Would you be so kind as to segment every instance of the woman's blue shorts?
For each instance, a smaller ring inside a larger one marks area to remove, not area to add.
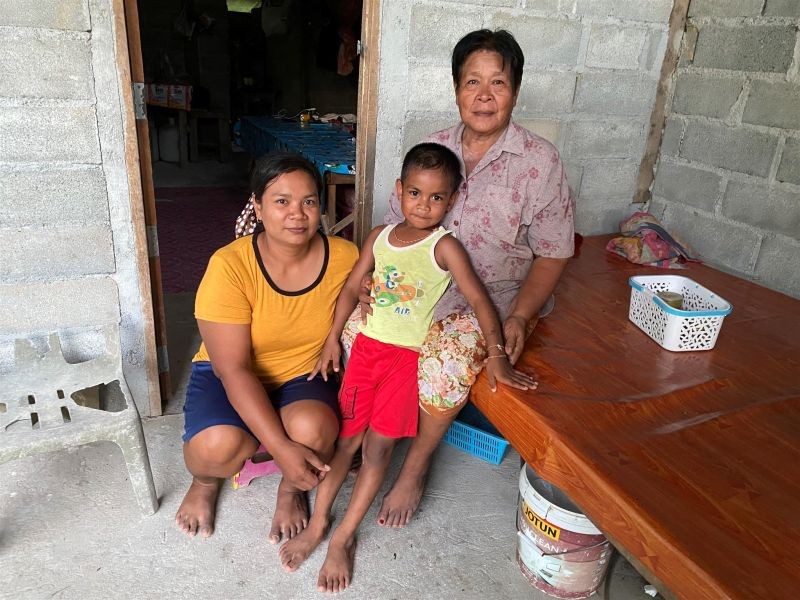
[[[185,428],[183,439],[184,443],[201,431],[209,427],[219,425],[234,425],[252,434],[249,429],[230,403],[221,381],[214,373],[210,361],[193,362],[184,405]],[[330,406],[338,418],[338,381],[331,377],[326,383],[319,374],[310,381],[306,381],[308,374],[293,378],[268,394],[276,411],[298,400],[318,400]]]

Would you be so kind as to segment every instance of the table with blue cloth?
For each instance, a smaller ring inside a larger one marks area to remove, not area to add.
[[[336,233],[354,221],[352,213],[340,222],[336,224],[336,185],[341,184],[354,185],[356,144],[354,138],[344,129],[335,125],[323,123],[312,123],[304,124],[294,121],[280,120],[269,117],[254,116],[241,118],[241,146],[255,158],[270,152],[281,151],[295,152],[303,155],[315,164],[323,177],[326,185],[326,197],[324,201],[325,223],[330,233]]]

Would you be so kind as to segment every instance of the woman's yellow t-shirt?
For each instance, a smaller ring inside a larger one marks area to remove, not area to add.
[[[274,389],[293,378],[311,372],[331,327],[337,297],[358,257],[358,250],[354,244],[341,238],[323,236],[325,254],[322,268],[317,280],[305,289],[293,292],[282,291],[272,282],[254,247],[256,235],[240,238],[217,251],[212,257],[198,289],[195,304],[196,319],[219,323],[251,325],[252,366],[255,373],[268,389]],[[210,360],[205,347],[202,343],[192,362]]]

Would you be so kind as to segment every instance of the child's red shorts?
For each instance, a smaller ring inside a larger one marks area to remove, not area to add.
[[[351,437],[364,431],[369,427],[377,433],[390,438],[412,437],[416,435],[418,422],[418,351],[384,343],[359,333],[354,342],[339,393],[339,403],[342,420],[340,437]]]

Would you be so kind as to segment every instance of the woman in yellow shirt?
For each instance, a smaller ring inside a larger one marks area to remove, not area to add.
[[[357,247],[345,240],[319,233],[321,178],[313,163],[295,154],[273,154],[258,160],[251,179],[252,199],[259,223],[254,233],[234,241],[213,254],[197,293],[195,312],[203,342],[193,362],[185,403],[184,458],[193,481],[177,513],[175,522],[188,534],[212,535],[220,480],[234,475],[262,443],[283,472],[269,538],[272,543],[295,536],[307,523],[306,491],[316,486],[327,471],[339,430],[336,386],[318,376],[308,381],[332,322],[336,299],[358,256]]]

